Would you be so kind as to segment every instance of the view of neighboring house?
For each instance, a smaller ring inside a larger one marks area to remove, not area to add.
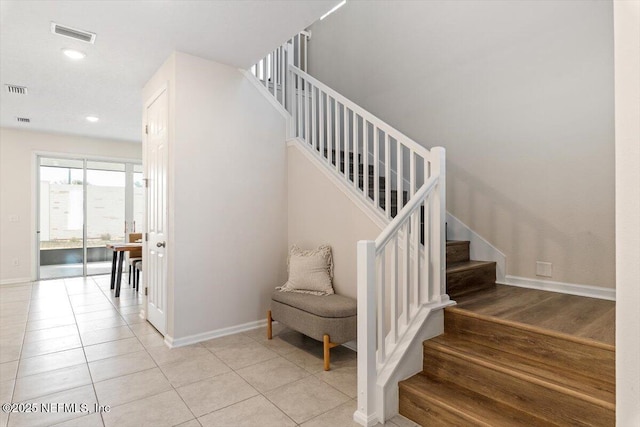
[[[152,323],[154,346],[142,345],[178,394],[189,385],[172,380],[155,353],[206,343],[230,334],[245,333],[264,326],[272,290],[288,281],[287,253],[292,244],[311,249],[328,242],[333,248],[333,286],[339,295],[358,297],[357,241],[376,239],[392,218],[372,214],[294,142],[295,130],[284,91],[312,105],[318,92],[301,89],[302,79],[278,86],[277,71],[291,56],[274,56],[252,69],[253,65],[304,30],[304,38],[286,48],[304,57],[305,72],[423,148],[445,147],[447,239],[472,240],[471,256],[497,262],[496,283],[616,301],[616,408],[619,426],[630,426],[640,418],[640,368],[637,363],[640,334],[640,240],[639,65],[640,5],[637,1],[350,1],[321,20],[340,1],[88,2],[23,2],[2,0],[0,171],[0,290],[54,277],[108,274],[113,266],[107,243],[123,242],[129,233],[142,232],[145,246],[142,288],[151,299],[135,293],[120,300],[110,295],[108,276],[97,276],[94,285],[127,322],[110,328]],[[346,133],[349,111],[339,108],[335,100],[335,134]],[[380,150],[367,161],[374,163],[401,155]],[[311,129],[321,112],[299,109]],[[16,364],[13,381],[19,382],[20,346],[15,356],[1,362]],[[207,348],[235,372],[247,367],[230,364],[212,344]],[[401,173],[388,167],[389,184],[400,189]],[[65,27],[89,38],[85,42],[64,34]],[[364,143],[365,124],[353,131]],[[136,308],[120,310],[128,298]],[[200,417],[187,400],[191,416]],[[355,407],[357,397],[345,392]]]

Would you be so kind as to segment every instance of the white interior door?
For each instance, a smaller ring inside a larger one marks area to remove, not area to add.
[[[167,241],[168,209],[167,199],[168,139],[168,96],[166,88],[147,106],[146,149],[146,167],[147,189],[146,230],[148,234],[144,258],[144,273],[147,288],[147,319],[162,334],[166,334],[167,284]]]

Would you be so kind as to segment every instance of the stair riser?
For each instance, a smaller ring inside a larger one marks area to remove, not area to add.
[[[459,426],[478,426],[489,427],[485,424],[473,423],[471,420],[461,417],[425,399],[415,395],[410,391],[401,389],[399,396],[399,413],[422,426],[438,427]],[[503,426],[507,427],[513,426]]]
[[[445,333],[454,335],[476,343],[509,353],[514,354],[555,367],[559,370],[569,371],[611,384],[615,384],[615,352],[597,345],[593,346],[552,335],[539,333],[528,329],[519,328],[474,317],[467,316],[453,310],[445,310]]]
[[[450,297],[454,299],[460,296],[479,290],[489,288],[495,286],[496,274],[496,265],[494,263],[481,267],[455,272],[448,272],[446,278],[447,288],[447,292]]]
[[[579,398],[550,387],[546,387],[542,385],[497,369],[493,365],[485,366],[474,361],[430,348],[427,341],[424,348],[424,374],[428,377],[436,378],[442,381],[451,382],[520,410],[527,412],[547,421],[561,425],[587,425],[603,427],[615,425],[615,415],[614,411],[594,405]]]
[[[452,244],[447,244],[446,251],[446,262],[447,266],[448,266],[454,263],[468,261],[470,260],[470,248],[469,246],[470,242],[466,241],[462,242],[456,242]]]

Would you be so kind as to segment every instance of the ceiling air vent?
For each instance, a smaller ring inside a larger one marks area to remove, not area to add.
[[[21,117],[17,117],[17,121],[21,123],[30,123],[30,119],[29,118]]]
[[[17,86],[18,85],[7,84],[5,86],[8,93],[13,94],[23,95],[27,95],[28,91],[27,92],[27,87]]]
[[[51,25],[51,32],[59,35],[74,39],[93,44],[95,42],[96,34],[94,33],[69,27],[63,26],[59,24],[52,22]]]

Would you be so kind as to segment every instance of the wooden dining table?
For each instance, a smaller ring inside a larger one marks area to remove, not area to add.
[[[122,269],[125,256],[125,253],[142,247],[142,243],[110,243],[105,246],[112,250],[113,254],[110,289],[115,289],[115,297],[119,297],[120,293],[122,276]],[[117,267],[117,274],[116,271],[116,265]]]

